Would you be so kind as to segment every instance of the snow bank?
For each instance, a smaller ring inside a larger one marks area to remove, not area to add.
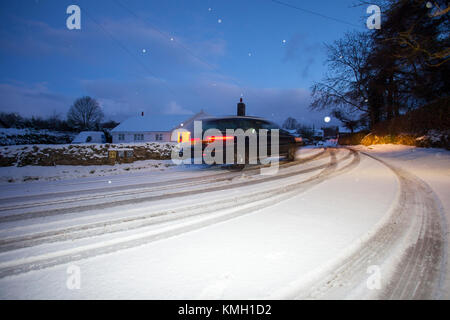
[[[367,134],[362,132],[351,134],[342,134],[339,139],[339,144],[344,145],[362,145],[367,146],[376,145],[391,144],[413,146],[428,148],[443,148],[450,149],[450,131],[444,131],[430,130],[425,134],[420,136],[413,134],[385,134],[383,135],[371,133]]]
[[[0,167],[0,184],[20,183],[38,181],[55,181],[91,177],[113,176],[123,174],[135,172],[143,172],[164,171],[174,166],[171,160],[145,160],[127,164],[105,165],[81,166],[68,166],[60,165],[52,167],[35,166],[15,167]]]

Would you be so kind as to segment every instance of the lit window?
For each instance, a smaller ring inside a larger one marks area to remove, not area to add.
[[[190,140],[190,132],[178,132],[178,140],[177,138],[178,143],[186,142]]]

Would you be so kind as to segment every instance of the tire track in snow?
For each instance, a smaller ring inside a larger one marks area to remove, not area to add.
[[[254,212],[285,200],[297,195],[332,177],[352,169],[358,165],[360,161],[359,153],[351,150],[349,154],[353,156],[352,162],[337,170],[337,162],[335,152],[330,150],[331,158],[329,164],[321,171],[316,175],[300,182],[278,188],[255,199],[246,199],[245,203],[237,207],[234,202],[223,214],[217,215],[211,218],[207,217],[194,222],[187,222],[163,229],[111,240],[101,244],[88,245],[74,249],[65,250],[19,260],[0,263],[0,278],[40,269],[46,268],[104,254],[115,252],[121,250],[143,245],[155,241],[175,236],[222,222],[244,215]]]
[[[371,155],[363,153],[367,156],[380,162],[392,170],[400,183],[400,192],[397,203],[381,227],[355,250],[329,270],[328,274],[311,286],[300,288],[293,297],[300,299],[333,299],[345,297],[364,297],[383,299],[431,299],[439,296],[446,261],[444,261],[445,254],[444,249],[446,243],[445,220],[438,198],[427,184],[415,176],[402,169],[393,166]],[[369,290],[367,286],[368,277],[368,267],[376,265],[382,269],[382,290]]]
[[[176,220],[183,219],[240,205],[267,197],[267,193],[262,194],[259,192],[248,195],[236,197],[232,199],[221,199],[205,204],[203,203],[175,209],[164,210],[143,215],[114,219],[92,223],[78,225],[66,228],[44,232],[30,234],[17,237],[4,238],[0,240],[0,252],[8,251],[21,248],[28,247],[44,243],[78,239],[127,230],[134,229]],[[277,176],[269,177],[272,179],[276,178],[280,179],[307,173],[322,169],[329,165],[324,165],[318,166]],[[339,161],[344,161],[350,157],[351,153],[349,153]],[[249,185],[254,183],[254,181],[249,181],[244,184]]]
[[[184,191],[175,191],[173,185],[169,189],[173,192],[154,195],[148,195],[143,197],[126,199],[96,203],[81,205],[70,207],[50,209],[49,208],[39,211],[33,211],[0,216],[0,223],[10,222],[14,221],[59,215],[73,213],[77,213],[90,210],[107,209],[123,205],[136,204],[153,201],[171,199],[180,197],[225,190],[252,184],[253,183],[261,183],[274,180],[275,179],[280,179],[294,175],[291,173],[283,175],[267,176],[267,177],[252,181],[230,183],[226,185],[211,186]],[[314,160],[318,160],[328,154],[326,150],[325,153],[320,156],[314,157],[306,161],[302,160],[285,164],[282,168],[303,164]],[[301,173],[305,173],[324,168],[327,165],[323,165],[310,169],[297,171],[297,174]],[[240,176],[240,173],[223,178],[223,181],[229,180],[230,181]],[[144,194],[154,192],[153,189],[149,191],[145,191]],[[87,201],[84,199],[76,199],[77,202],[82,201]],[[204,185],[205,181],[197,184]],[[212,180],[213,183],[218,180]],[[259,173],[259,168],[256,169]]]
[[[176,187],[188,186],[206,183],[213,181],[224,181],[232,179],[239,176],[244,172],[246,174],[256,175],[263,166],[259,165],[257,166],[245,168],[241,171],[235,171],[205,175],[194,177],[182,178],[156,182],[109,187],[107,186],[100,189],[90,189],[71,192],[48,193],[29,196],[23,196],[0,199],[0,203],[5,204],[19,202],[26,202],[28,203],[0,207],[0,212],[9,210],[31,208],[41,206],[47,206],[53,204],[69,203],[83,201],[100,198],[113,198],[119,196],[139,194],[159,190],[170,189]],[[291,162],[280,161],[280,167],[285,168],[319,159],[326,156],[326,149],[323,149],[322,151],[301,159]],[[41,200],[46,197],[57,198],[63,198],[60,200],[52,200],[45,202]],[[82,197],[73,197],[85,194],[88,196]],[[38,200],[38,202],[28,202],[31,200]],[[124,193],[124,189],[129,191]]]

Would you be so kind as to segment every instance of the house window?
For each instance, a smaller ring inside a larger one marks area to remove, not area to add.
[[[158,141],[163,141],[163,134],[156,134],[155,136],[155,140]]]
[[[134,141],[144,141],[144,134],[134,134]]]
[[[119,142],[120,141],[124,141],[125,139],[125,134],[119,134],[118,137]]]

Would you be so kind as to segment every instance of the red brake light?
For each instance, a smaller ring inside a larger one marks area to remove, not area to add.
[[[211,143],[217,140],[220,140],[224,141],[229,140],[234,140],[234,136],[207,136],[204,142]]]

